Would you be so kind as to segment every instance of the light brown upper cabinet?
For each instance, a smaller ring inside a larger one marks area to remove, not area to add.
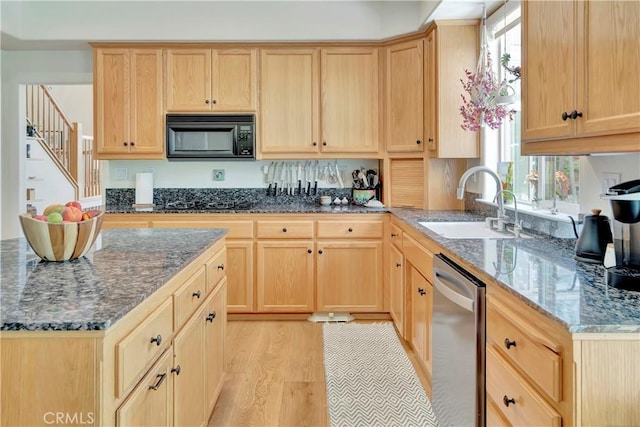
[[[260,152],[264,155],[289,153],[310,154],[317,153],[319,148],[319,53],[317,49],[261,49],[260,131]]]
[[[555,154],[640,151],[640,80],[637,75],[640,64],[640,3],[631,1],[582,1],[548,2],[524,1],[522,7],[523,60],[522,65],[522,154]]]
[[[202,49],[170,48],[166,53],[167,80],[166,91],[167,112],[204,112],[208,111],[231,112],[256,111],[257,77],[257,54],[256,49]]]
[[[424,117],[423,76],[423,39],[400,43],[386,48],[386,74],[385,99],[386,147],[387,153],[406,152],[423,152],[423,121]]]
[[[379,149],[378,80],[378,48],[329,48],[321,50],[321,102],[322,133],[321,151],[327,153],[377,154]]]
[[[430,157],[447,158],[479,158],[479,132],[466,131],[461,128],[462,120],[459,110],[463,91],[461,79],[466,79],[465,70],[475,70],[478,59],[478,21],[436,21],[428,31],[425,42],[425,128],[424,132]]]
[[[161,49],[139,49],[99,48],[94,50],[94,110],[96,159],[159,159],[164,158],[164,114],[162,93],[163,81]]]
[[[351,48],[303,49],[298,48],[268,49],[261,50],[260,132],[260,152],[263,158],[299,157],[301,154],[364,158],[379,157],[378,112],[378,48],[355,47]]]

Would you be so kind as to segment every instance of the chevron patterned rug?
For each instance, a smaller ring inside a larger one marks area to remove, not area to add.
[[[438,426],[430,403],[409,359],[396,334],[392,324],[332,324],[326,323],[323,327],[324,362],[330,427],[409,427]]]

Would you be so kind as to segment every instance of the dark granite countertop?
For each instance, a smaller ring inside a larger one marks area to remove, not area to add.
[[[452,254],[464,260],[493,278],[506,289],[530,306],[564,326],[571,333],[631,333],[640,334],[640,292],[629,291],[608,287],[604,281],[604,266],[577,261],[573,258],[575,239],[560,239],[542,235],[529,239],[449,239],[442,237],[420,225],[418,221],[481,221],[485,217],[458,211],[428,211],[400,208],[391,208],[392,214],[440,245]]]
[[[0,294],[0,330],[103,330],[107,329],[164,284],[226,234],[225,229],[115,229],[103,230],[94,250],[77,260],[62,262],[43,262],[34,254],[24,238],[0,241],[0,265],[1,269]]]

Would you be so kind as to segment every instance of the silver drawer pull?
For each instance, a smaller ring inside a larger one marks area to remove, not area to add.
[[[149,386],[148,390],[158,390],[166,378],[167,374],[165,373],[161,374],[158,374],[157,376],[158,380],[156,384],[152,386]]]

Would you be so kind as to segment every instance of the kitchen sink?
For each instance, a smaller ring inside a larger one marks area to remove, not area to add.
[[[484,221],[476,221],[474,222],[419,222],[420,225],[426,228],[430,231],[448,239],[507,239],[515,237],[511,231],[502,232],[497,230],[488,228]],[[520,238],[530,238],[531,236],[521,233]]]

